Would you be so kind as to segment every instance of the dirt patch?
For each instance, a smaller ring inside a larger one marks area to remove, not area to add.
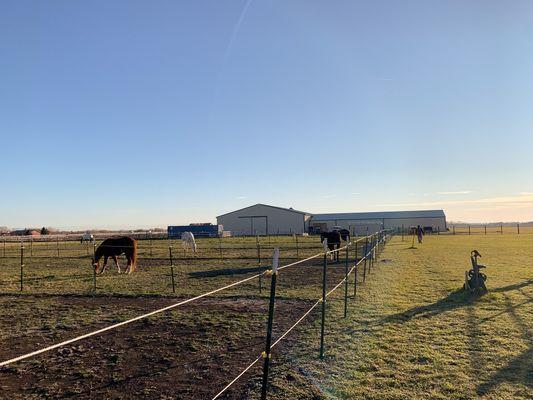
[[[209,399],[231,380],[263,350],[267,307],[266,299],[219,299],[205,299],[194,303],[49,352],[0,370],[0,397],[14,399],[76,398],[80,399],[99,398],[126,399],[136,398],[159,399]],[[64,298],[59,296],[49,298],[5,297],[0,300],[5,310],[13,310],[0,316],[0,359],[5,360],[131,317],[173,303],[177,299],[139,298]],[[294,300],[277,300],[276,308],[275,338],[292,324],[309,306],[310,302]],[[250,376],[245,376],[225,398],[245,398]],[[250,375],[259,375],[259,365]],[[283,341],[277,352],[284,352]]]

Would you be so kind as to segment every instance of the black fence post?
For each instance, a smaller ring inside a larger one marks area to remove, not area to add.
[[[260,248],[259,237],[257,234],[256,239],[257,253],[258,264],[258,269],[260,272],[261,266],[261,257]],[[259,291],[260,295],[262,292],[262,274],[260,274],[258,279]]]
[[[321,326],[320,349],[320,358],[323,359],[324,357],[324,349],[325,327],[326,307],[327,273],[327,248],[328,250],[327,243],[327,239],[325,239],[323,243],[324,243],[324,247],[323,268],[322,292],[322,296],[321,321]]]
[[[59,238],[59,235],[56,236],[57,253],[57,255],[58,259],[60,256]]]
[[[455,225],[453,225],[453,235],[455,235],[456,234]]]
[[[471,235],[471,227],[469,224],[468,229],[468,234]]]
[[[344,316],[346,319],[347,315],[347,311],[348,293],[348,285],[349,285],[348,281],[349,253],[349,244],[346,245],[345,260],[345,283],[344,304]]]
[[[370,258],[369,259],[368,270],[368,274],[370,275],[373,264],[373,257],[374,257],[373,253],[374,249],[374,242],[373,244],[374,238],[375,237],[371,236],[370,243],[370,247],[369,254]]]
[[[97,289],[96,270],[96,261],[97,263],[96,256],[96,249],[97,247],[95,242],[93,245],[93,286],[93,291],[95,294]]]
[[[219,235],[218,240],[219,238],[219,248],[220,258],[223,259],[222,243],[222,239]]]
[[[404,235],[405,229],[404,228],[404,224],[402,224],[402,229],[401,227],[402,231],[402,243],[404,240]]]
[[[484,232],[486,236],[487,234],[487,225],[484,225]]]
[[[367,235],[365,239],[364,254],[364,265],[363,278],[363,282],[367,281],[366,280],[367,258],[368,260],[368,237]]]
[[[299,257],[299,248],[298,239],[298,235],[295,234],[296,250],[296,256],[298,260]]]
[[[356,238],[355,247],[355,259],[354,264],[355,262],[354,287],[354,298],[355,298],[357,291],[357,274],[358,266],[357,268],[358,258],[358,249],[357,247],[358,243]]]
[[[520,225],[521,224],[517,223],[517,234],[520,234]]]
[[[271,355],[272,329],[273,325],[275,301],[276,284],[278,271],[277,271],[279,259],[279,248],[274,249],[271,284],[270,288],[269,311],[268,317],[267,332],[265,350],[262,354],[264,360],[263,373],[261,397],[262,400],[266,400],[267,394],[268,378]]]
[[[500,233],[503,234],[503,224],[501,224],[500,227]]]
[[[24,247],[22,243],[21,242],[20,253],[20,291],[23,291],[24,271]]]
[[[172,290],[174,294],[175,292],[175,279],[173,261],[173,257],[172,248],[173,247],[169,246],[170,268],[171,270],[171,278]]]

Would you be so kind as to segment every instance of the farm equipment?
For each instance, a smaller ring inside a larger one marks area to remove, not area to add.
[[[479,291],[488,292],[485,284],[487,277],[486,275],[479,270],[487,267],[478,263],[478,258],[481,258],[481,254],[477,250],[473,250],[470,257],[472,265],[472,269],[468,271],[465,271],[465,280],[464,289],[472,291]]]

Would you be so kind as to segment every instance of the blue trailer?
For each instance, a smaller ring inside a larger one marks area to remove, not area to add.
[[[191,232],[196,237],[209,237],[207,238],[217,237],[221,236],[222,232],[222,225],[204,224],[190,224],[192,225],[174,226],[168,226],[167,229],[169,239],[180,239],[183,232]]]

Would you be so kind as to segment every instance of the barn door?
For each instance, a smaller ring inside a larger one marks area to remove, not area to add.
[[[259,216],[257,217],[252,217],[251,219],[252,225],[251,223],[252,229],[252,235],[266,235],[267,233],[267,218],[263,216]]]

